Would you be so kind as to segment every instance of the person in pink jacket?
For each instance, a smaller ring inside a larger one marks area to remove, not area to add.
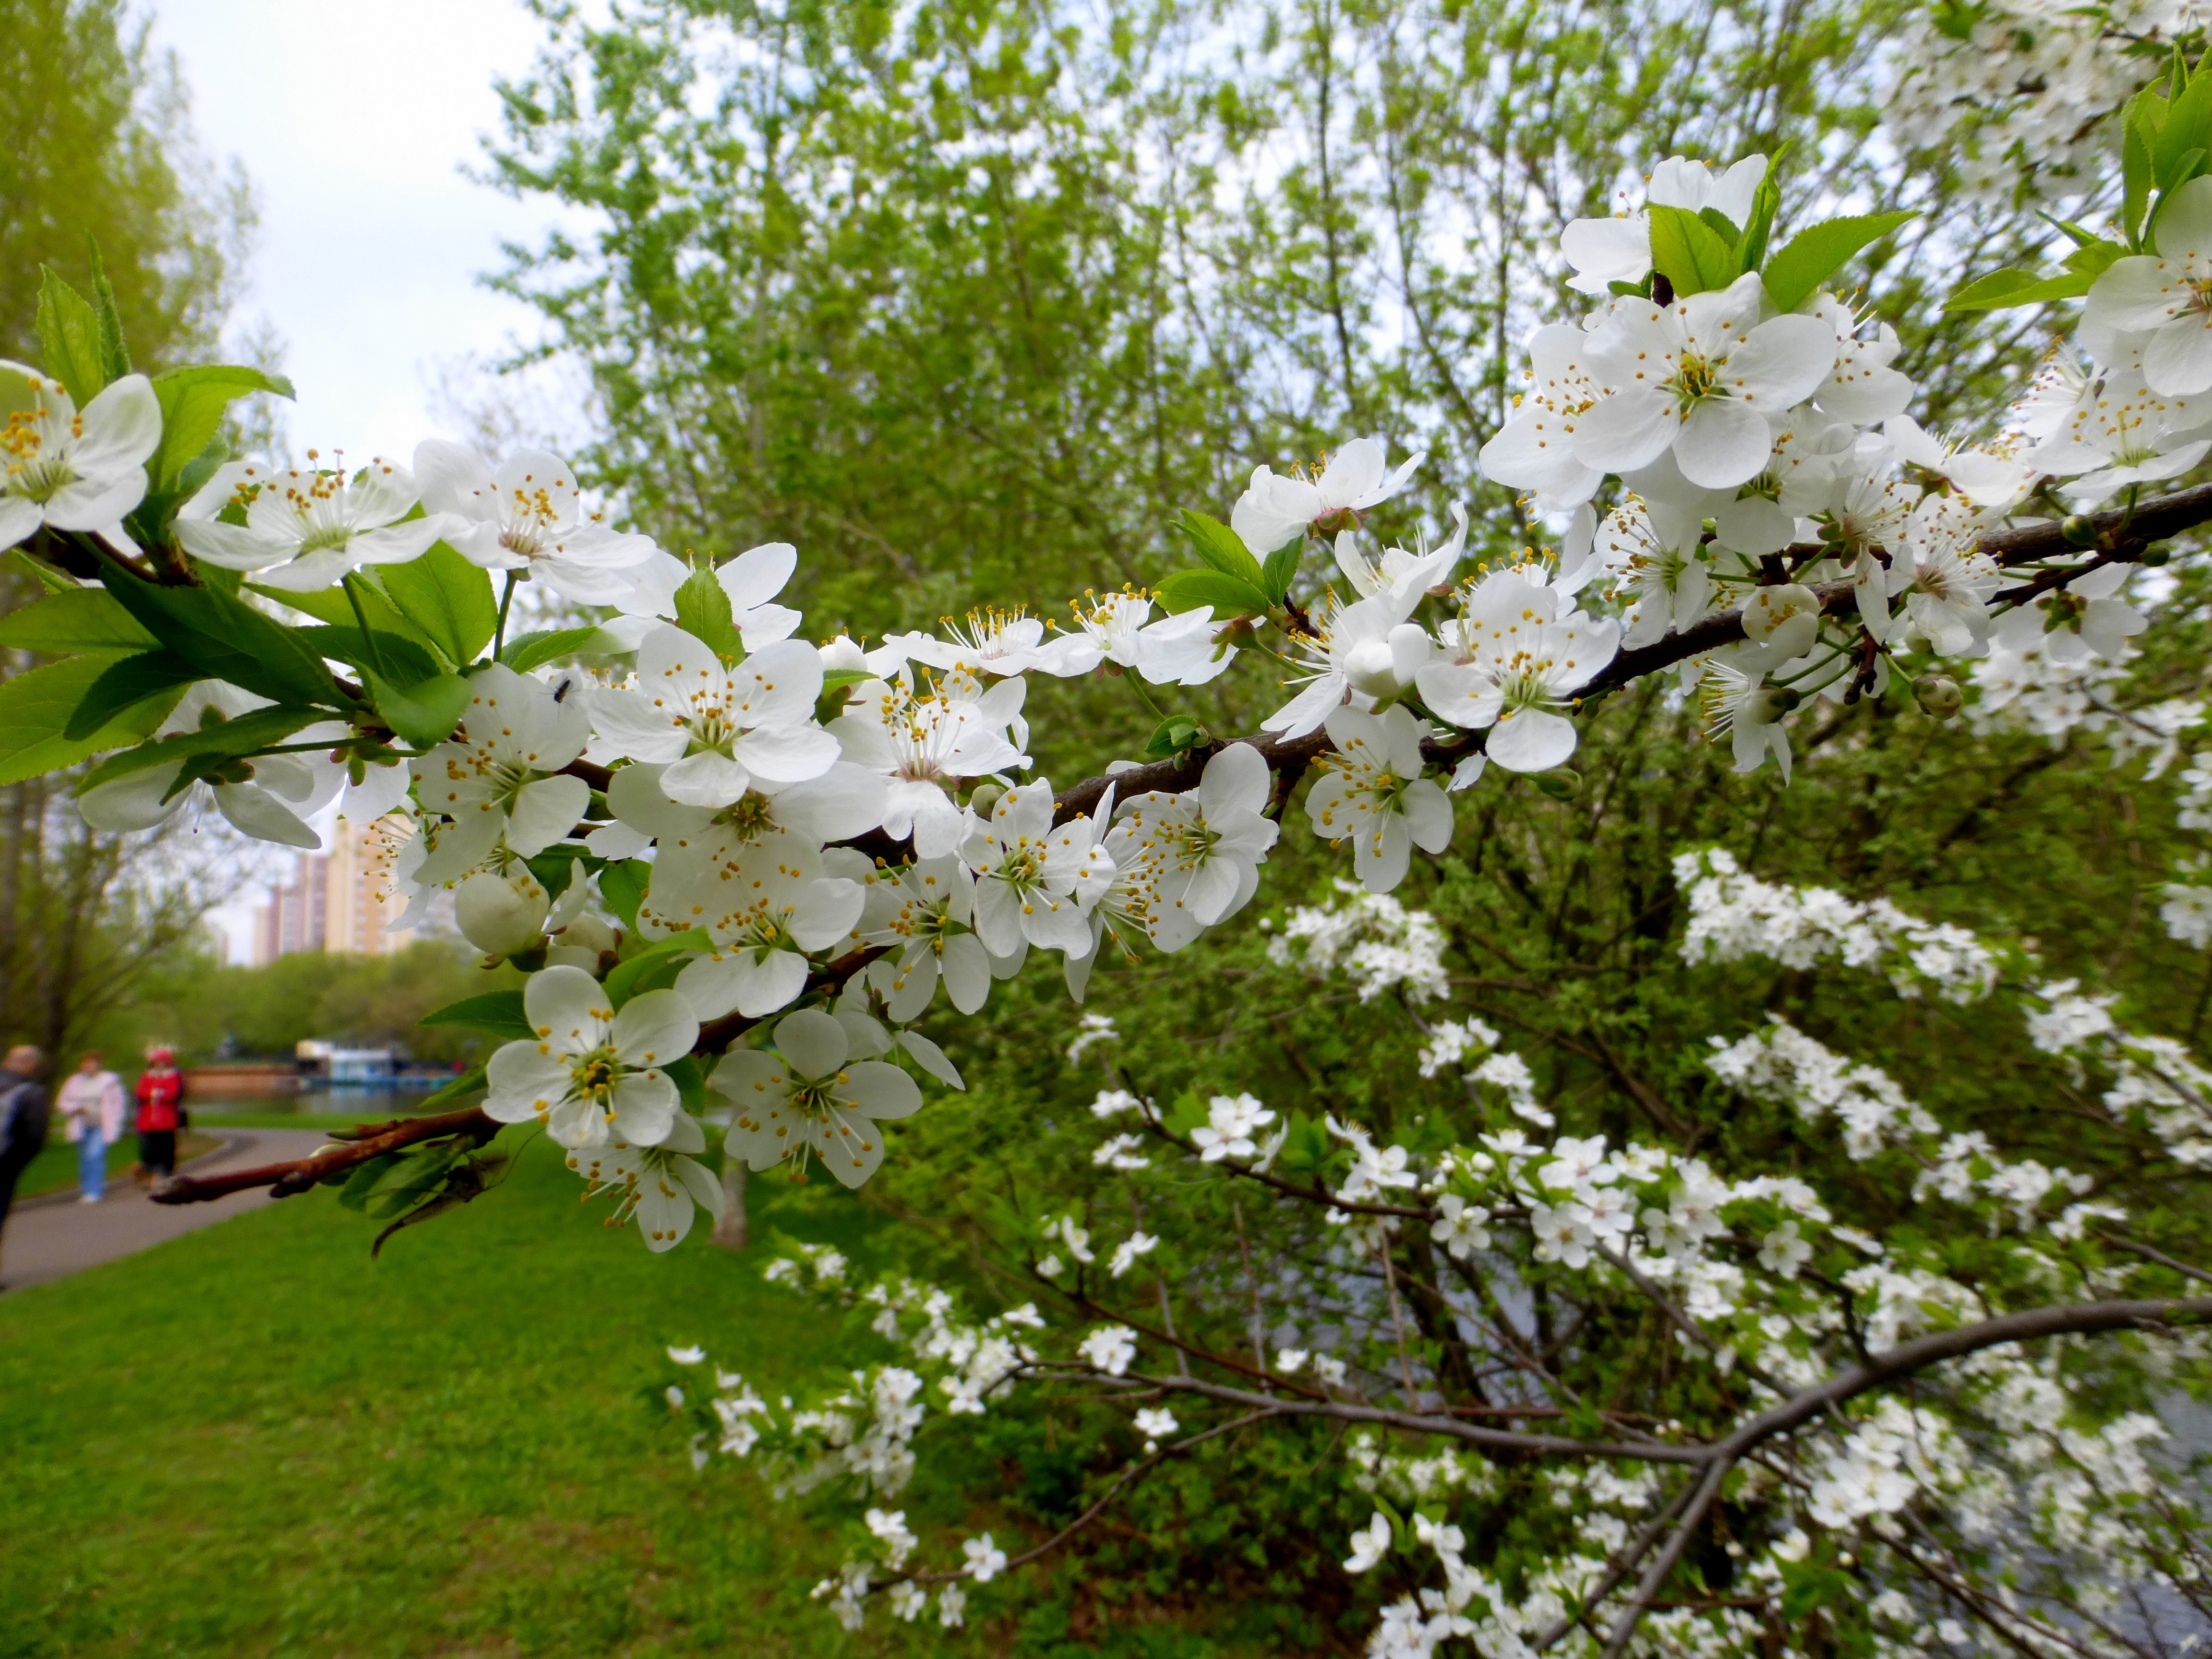
[[[105,1068],[101,1054],[89,1050],[81,1056],[78,1070],[62,1085],[55,1106],[64,1118],[66,1137],[79,1148],[81,1202],[94,1205],[102,1200],[106,1182],[106,1153],[123,1133],[127,1097],[118,1075]]]

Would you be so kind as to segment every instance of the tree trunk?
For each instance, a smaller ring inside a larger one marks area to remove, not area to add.
[[[712,1243],[731,1251],[743,1250],[750,1242],[746,1206],[747,1168],[743,1158],[724,1152],[720,1178],[725,1212],[713,1231]]]

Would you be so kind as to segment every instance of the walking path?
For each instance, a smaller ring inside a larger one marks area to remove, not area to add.
[[[0,1287],[10,1291],[62,1278],[92,1266],[168,1241],[272,1201],[265,1190],[241,1192],[210,1202],[176,1206],[156,1205],[135,1182],[111,1180],[102,1203],[83,1205],[70,1193],[21,1200],[9,1216],[0,1245]],[[326,1135],[310,1130],[225,1129],[225,1146],[188,1164],[193,1175],[302,1158],[329,1142]]]

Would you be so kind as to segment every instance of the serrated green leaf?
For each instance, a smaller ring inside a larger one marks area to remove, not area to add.
[[[428,749],[450,738],[468,708],[472,694],[469,681],[456,675],[438,675],[404,686],[364,670],[364,684],[372,696],[378,713],[394,732],[421,749]]]
[[[744,655],[742,641],[727,594],[713,570],[702,568],[693,571],[675,592],[674,605],[676,624],[726,660],[734,662]]]
[[[105,728],[76,740],[64,736],[72,715],[113,659],[105,655],[86,655],[36,667],[0,683],[0,784],[13,783],[79,763],[101,750],[141,741],[165,718],[174,699],[134,706],[112,719]]]
[[[2100,239],[2078,246],[2069,252],[2063,263],[2069,272],[2088,275],[2094,279],[2126,254],[2126,250],[2117,244]]]
[[[222,679],[281,704],[319,703],[340,709],[348,706],[320,659],[294,630],[260,613],[235,597],[206,586],[169,586],[145,581],[110,561],[102,560],[101,579],[108,592],[166,647],[200,669],[205,678]]]
[[[69,284],[52,266],[44,266],[36,311],[36,325],[46,374],[59,381],[81,409],[107,383],[101,364],[100,319],[94,307]]]
[[[1737,277],[1736,235],[1723,236],[1711,223],[1684,209],[1656,204],[1648,209],[1654,268],[1669,282],[1678,297],[1724,289]]]
[[[370,568],[394,608],[441,652],[454,669],[468,666],[492,638],[497,627],[498,608],[489,573],[441,541],[416,560]]]
[[[518,988],[483,993],[444,1006],[424,1016],[419,1023],[424,1026],[446,1025],[464,1027],[507,1040],[534,1040],[538,1035],[529,1021],[525,1009],[523,992]]]
[[[131,365],[112,286],[106,274],[97,245],[88,239],[89,263],[93,279],[92,301],[98,324],[98,341],[101,369],[106,380],[110,383],[131,373]]]
[[[1304,544],[1302,537],[1270,553],[1262,567],[1261,590],[1271,604],[1279,605],[1287,599],[1302,559]]]
[[[2193,166],[2189,158],[2192,150],[2200,161],[2206,150],[2212,148],[2212,75],[2199,75],[2191,78],[2166,104],[2153,156],[2160,188],[2169,192],[2192,174]]]
[[[636,912],[649,886],[653,864],[639,859],[610,865],[599,877],[600,897],[622,921],[626,930],[634,933],[636,927]]]
[[[1697,217],[1733,249],[1740,246],[1743,234],[1743,229],[1718,209],[1708,206],[1698,211]]]
[[[1263,614],[1268,608],[1268,599],[1260,586],[1218,570],[1181,570],[1168,576],[1160,584],[1159,597],[1164,611],[1175,615],[1206,605],[1212,606],[1215,617],[1225,619],[1236,616]]]
[[[2095,279],[2093,273],[2074,273],[2047,279],[2014,268],[1990,273],[1970,283],[1952,296],[1944,307],[1946,313],[1994,310],[2078,297],[2087,293]]]
[[[1773,304],[1782,312],[1793,312],[1815,292],[1825,281],[1868,246],[1917,216],[1910,210],[1838,218],[1808,227],[1790,240],[1764,269],[1761,275]]]
[[[606,976],[605,988],[611,1005],[618,1008],[644,989],[659,988],[654,976],[666,969],[671,981],[682,964],[677,959],[682,953],[714,949],[714,940],[705,930],[693,929],[647,944],[620,963]]]
[[[1206,729],[1200,722],[1188,716],[1176,715],[1163,720],[1152,732],[1142,752],[1149,759],[1164,759],[1185,751],[1206,740]]]
[[[1774,222],[1779,211],[1778,156],[1770,160],[1767,170],[1754,195],[1752,210],[1737,246],[1737,268],[1739,275],[1758,270],[1765,259]]]
[[[850,688],[878,677],[867,671],[842,669],[824,672],[822,691],[817,696],[816,708],[817,722],[826,726],[845,712]]]
[[[2153,149],[2155,143],[2155,130],[2148,113],[2154,95],[2148,89],[2137,93],[2123,108],[2123,174],[2124,178],[2123,228],[2130,247],[2142,246],[2144,221],[2154,179]],[[2156,100],[2162,110],[2163,100]]]
[[[596,648],[589,643],[603,634],[597,625],[553,630],[537,630],[508,639],[501,653],[501,661],[519,673],[527,673],[561,657]],[[610,647],[615,643],[610,637],[606,642]]]
[[[1184,508],[1176,526],[1191,543],[1199,557],[1212,569],[1241,580],[1256,590],[1265,586],[1261,565],[1236,531],[1206,514]]]
[[[228,720],[217,720],[188,732],[176,733],[109,757],[87,774],[79,787],[80,792],[149,767],[208,758],[241,756],[281,742],[306,726],[329,719],[326,710],[277,707],[255,710]],[[81,664],[101,666],[100,658],[80,658],[53,667],[74,667]]]
[[[81,591],[74,580],[31,556],[24,548],[18,547],[9,555],[25,572],[39,582],[43,589],[49,593],[63,593]]]
[[[62,736],[71,742],[94,737],[118,718],[148,700],[171,692],[164,708],[173,707],[185,688],[202,677],[191,665],[167,650],[156,649],[118,659],[109,659],[67,722]]]
[[[372,671],[380,659],[396,684],[410,685],[437,677],[442,670],[428,648],[405,635],[374,628],[366,640],[356,624],[332,623],[300,629],[295,630],[310,648],[324,658],[337,659],[363,672]],[[372,655],[368,646],[373,642],[376,654]]]
[[[88,653],[138,653],[155,648],[160,642],[106,589],[69,586],[0,618],[0,645],[55,654]]]
[[[161,444],[146,465],[155,489],[167,489],[188,464],[200,457],[216,436],[230,404],[253,392],[268,392],[290,398],[295,393],[288,380],[250,367],[211,365],[174,369],[155,377],[151,383],[161,406],[163,426]]]

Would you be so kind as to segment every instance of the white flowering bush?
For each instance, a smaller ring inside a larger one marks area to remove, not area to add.
[[[1111,1018],[1085,1029],[1068,1062],[1120,1066],[1090,1104],[1091,1178],[1121,1183],[1130,1221],[1066,1202],[1013,1214],[1026,1300],[971,1316],[951,1291],[820,1255],[784,1275],[864,1307],[895,1355],[805,1401],[764,1400],[733,1372],[668,1397],[705,1415],[700,1450],[760,1460],[790,1492],[854,1490],[869,1544],[821,1582],[838,1617],[965,1621],[969,1591],[1075,1540],[1146,1473],[1235,1433],[1325,1424],[1351,1441],[1346,1575],[1391,1571],[1373,1650],[1746,1650],[1814,1613],[1898,1651],[1961,1619],[2030,1651],[2124,1643],[2122,1599],[2143,1585],[2203,1608],[2193,1501],[2149,1407],[2195,1363],[2204,1272],[2160,1244],[2209,1160],[2203,1072],[2181,1042],[2127,1025],[2112,994],[2041,974],[2039,952],[1869,897],[1754,878],[1728,851],[1668,846],[1687,966],[1869,976],[1889,1000],[2009,1023],[2095,1157],[2039,1155],[1981,1122],[1966,1078],[1929,1097],[1790,1020],[1677,1033],[1675,1087],[1731,1100],[1765,1139],[1706,1136],[1589,1026],[1575,1038],[1650,1121],[1598,1129],[1497,1024],[1455,1011],[1452,922],[1393,894],[1492,857],[1502,817],[1593,787],[1571,763],[1663,763],[1650,710],[1686,706],[1734,773],[1787,782],[1863,703],[1935,729],[1967,708],[1980,737],[2100,735],[2118,765],[2170,769],[2204,707],[2191,690],[2142,701],[2125,670],[2156,650],[2173,538],[2212,519],[2212,489],[2185,483],[2212,452],[2212,81],[2180,57],[2113,115],[2119,198],[2100,229],[2067,222],[2063,268],[1984,274],[1950,299],[1957,313],[2081,299],[2081,313],[1991,431],[1942,435],[1920,424],[1897,330],[1837,288],[1909,212],[1790,222],[1777,167],[1666,158],[1619,216],[1567,225],[1560,248],[1581,311],[1530,336],[1517,406],[1479,456],[1543,543],[1468,568],[1470,519],[1384,547],[1371,522],[1425,464],[1361,434],[1310,467],[1258,465],[1223,518],[1187,508],[1170,530],[1193,562],[1107,599],[994,593],[939,628],[854,640],[781,602],[804,556],[781,542],[717,559],[664,550],[541,450],[490,459],[437,439],[367,466],[232,457],[220,434],[231,402],[281,382],[229,366],[135,373],[110,301],[45,279],[40,367],[9,363],[0,536],[43,592],[0,624],[0,642],[57,659],[0,686],[4,780],[70,770],[87,822],[130,830],[210,807],[246,836],[307,848],[326,811],[374,826],[404,926],[446,895],[471,944],[529,977],[434,1014],[501,1042],[426,1111],[283,1166],[165,1183],[165,1202],[329,1183],[394,1217],[478,1190],[470,1152],[509,1125],[536,1126],[658,1250],[726,1200],[699,1154],[865,1189],[965,1077],[937,1010],[984,1021],[1042,978],[1091,998],[1101,962],[1170,982],[1262,912],[1265,965],[1346,1020],[1384,1017],[1465,1109],[1397,1121],[1368,1066],[1309,1073],[1301,1106],[1224,1080],[1172,1095],[1119,1062]],[[1042,1382],[1118,1412],[1145,1450],[1051,1537],[1011,1553],[983,1532],[939,1561],[896,1500],[934,1419],[990,1419]],[[1120,681],[1158,718],[1139,756],[1087,753],[1074,699],[1035,687]],[[1176,1326],[1176,1276],[1249,1293],[1241,1349]],[[1511,1471],[1534,1508],[1509,1540],[1452,1517]],[[2200,945],[2212,932],[2182,869],[2155,884],[2166,927]],[[1251,1235],[1300,1265],[1262,1287]],[[1272,861],[1313,879],[1262,902]],[[1056,783],[1031,763],[1043,750],[1084,758]],[[1176,1194],[1212,1194],[1196,1237]],[[1620,930],[1665,933],[1662,898]]]

